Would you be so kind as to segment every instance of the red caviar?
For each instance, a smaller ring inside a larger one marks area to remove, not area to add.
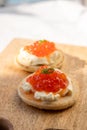
[[[37,41],[31,45],[25,46],[24,49],[25,50],[30,53],[35,55],[39,57],[49,56],[50,54],[56,50],[55,44],[52,42],[50,42],[46,40],[41,40]]]
[[[52,69],[54,68],[49,68],[46,66],[42,66],[44,67],[40,67],[35,73],[35,74],[29,77],[28,77],[26,81],[29,82],[36,91],[39,91],[52,92],[56,93],[57,92],[61,89],[65,89],[68,85],[68,81],[64,73],[61,72],[57,70]]]

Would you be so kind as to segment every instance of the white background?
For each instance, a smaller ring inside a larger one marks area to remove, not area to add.
[[[26,4],[14,5],[16,6],[9,5],[5,7],[0,8],[0,51],[2,51],[8,44],[11,40],[15,38],[19,38],[38,39],[45,39],[57,42],[58,43],[70,44],[75,45],[83,46],[87,46],[87,7],[83,6],[78,2],[73,1],[69,0],[67,1],[61,0],[57,1],[56,0],[52,1],[47,1],[36,3],[30,4]]]

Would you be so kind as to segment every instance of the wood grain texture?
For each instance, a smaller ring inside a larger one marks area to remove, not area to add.
[[[74,46],[59,44],[56,46],[59,48],[63,51],[65,55],[65,59],[64,64],[62,67],[62,70],[69,75],[72,79],[76,79],[79,85],[80,89],[80,95],[75,105],[72,107],[68,109],[61,111],[57,111],[41,110],[31,107],[27,105],[23,102],[21,100],[18,96],[17,92],[17,88],[22,79],[26,77],[29,73],[22,71],[19,67],[15,65],[15,56],[18,54],[19,48],[28,43],[32,43],[33,42],[32,40],[20,39],[14,39],[0,55],[0,116],[9,119],[12,123],[14,127],[15,130],[45,130],[49,128],[61,129],[72,130],[87,130],[87,83],[87,63],[86,65],[87,59],[87,47],[82,47]]]

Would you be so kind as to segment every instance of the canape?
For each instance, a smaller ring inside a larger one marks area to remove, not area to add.
[[[37,71],[31,74],[24,79],[20,84],[18,88],[18,94],[23,101],[29,105],[36,107],[40,109],[60,110],[63,109],[67,108],[71,106],[76,102],[79,92],[78,86],[74,80],[73,81],[64,73],[58,69],[49,67],[47,66],[41,66]]]
[[[18,64],[22,69],[27,71],[32,72],[36,71],[40,66],[45,65],[49,66],[50,67],[61,68],[62,65],[64,60],[64,56],[62,51],[56,48],[56,46],[54,42],[52,42],[45,40],[40,40],[38,41],[37,41],[30,45],[27,45],[21,48],[19,54],[17,56],[16,60]]]

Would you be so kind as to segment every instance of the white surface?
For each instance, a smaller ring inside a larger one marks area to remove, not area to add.
[[[42,2],[34,4],[25,4],[14,6],[9,6],[1,8],[0,9],[0,51],[2,51],[11,40],[15,38],[42,39],[46,39],[57,42],[58,43],[64,43],[83,46],[87,46],[87,8],[85,7],[84,7],[78,3],[69,1],[58,1],[54,0],[56,1]]]

